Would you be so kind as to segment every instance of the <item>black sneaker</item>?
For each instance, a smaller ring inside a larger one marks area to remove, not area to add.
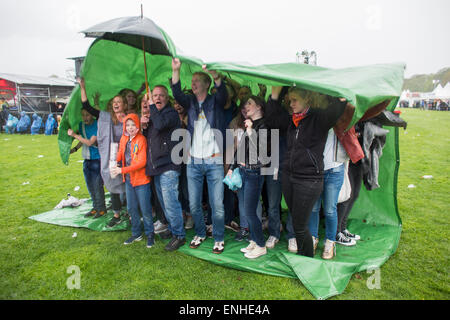
[[[99,211],[101,212],[97,212],[94,216],[94,219],[96,219],[105,215],[106,212],[104,211]]]
[[[170,239],[172,236],[172,234],[170,230],[168,228],[166,231],[159,233],[159,235],[161,238],[162,239]]]
[[[249,233],[248,229],[244,228],[240,228],[239,232],[236,234],[234,239],[237,241],[242,241],[246,239],[248,237]]]
[[[336,237],[336,243],[345,246],[352,246],[356,245],[356,241],[355,240],[348,237],[343,233],[339,232]]]
[[[178,249],[186,243],[186,239],[184,238],[178,238],[177,236],[173,236],[170,242],[165,246],[165,250],[168,251],[174,251]]]
[[[114,216],[109,222],[107,225],[108,228],[111,228],[117,225],[123,221],[119,218],[121,217],[116,217]]]
[[[134,242],[141,241],[143,238],[143,236],[141,235],[137,236],[132,236],[124,242],[124,245],[128,245]]]
[[[98,212],[94,209],[91,210],[83,216],[86,218],[88,218],[93,216]]]

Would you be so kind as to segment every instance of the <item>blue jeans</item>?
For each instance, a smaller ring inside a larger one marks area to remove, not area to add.
[[[264,176],[266,183],[267,192],[268,200],[268,217],[269,221],[268,226],[269,235],[277,238],[278,240],[280,237],[280,227],[281,221],[280,210],[280,206],[282,195],[281,181],[280,177],[281,173],[279,173],[277,180],[274,180],[274,176],[270,175]]]
[[[245,215],[244,202],[244,193],[242,188],[239,188],[237,192],[239,211],[239,224],[240,228],[244,228],[248,229],[249,225],[247,219]],[[257,212],[258,219],[262,222],[262,206],[260,201],[258,201]],[[251,234],[250,236],[250,240],[251,238]]]
[[[309,223],[309,230],[314,237],[318,238],[319,214],[322,202],[323,200],[323,205],[325,217],[325,238],[334,242],[336,239],[337,224],[338,220],[337,213],[337,203],[341,187],[343,183],[345,170],[344,165],[340,165],[339,167],[334,168],[324,171],[324,181],[323,190],[319,198],[316,202],[312,210]]]
[[[252,170],[243,168],[241,167],[239,171],[242,177],[241,198],[243,201],[243,207],[249,228],[251,239],[256,242],[258,246],[263,247],[265,246],[265,242],[262,228],[262,224],[257,214],[257,209],[264,181],[264,176],[262,176],[259,169]]]
[[[178,189],[180,172],[174,170],[170,170],[158,175],[154,176],[156,190],[161,207],[169,224],[169,229],[172,233],[174,235],[180,238],[185,238],[185,231],[183,223],[183,218],[181,205],[178,198],[179,194]]]
[[[83,165],[83,170],[84,176],[88,191],[93,202],[93,208],[99,212],[102,211],[106,211],[104,190],[102,176],[101,178],[100,163],[100,158],[95,160],[84,160]]]
[[[127,208],[131,218],[131,226],[132,236],[139,236],[143,233],[141,227],[142,227],[140,218],[139,209],[142,214],[145,234],[148,236],[149,234],[154,232],[154,231],[151,202],[151,190],[150,183],[144,185],[133,187],[129,181],[125,182],[127,204]]]
[[[196,234],[201,237],[206,237],[206,229],[202,207],[203,182],[205,176],[207,181],[209,202],[212,213],[213,237],[217,243],[224,240],[224,208],[223,204],[224,184],[223,185],[224,172],[223,165],[217,163],[212,159],[192,159],[187,165],[187,172],[189,196],[189,202],[191,214],[194,220]]]

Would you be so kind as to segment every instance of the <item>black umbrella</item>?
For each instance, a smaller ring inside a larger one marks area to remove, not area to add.
[[[145,51],[153,55],[161,55],[172,56],[169,50],[169,46],[160,28],[151,20],[142,16],[140,16],[116,18],[96,25],[83,31],[86,37],[90,37],[113,41],[121,43],[143,50],[144,54],[145,79],[147,91],[148,94],[147,70],[145,56]]]

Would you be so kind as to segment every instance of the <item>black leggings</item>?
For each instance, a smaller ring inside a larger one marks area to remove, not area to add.
[[[351,193],[350,198],[346,201],[338,204],[337,207],[338,218],[337,233],[341,232],[347,229],[347,220],[350,212],[353,206],[359,195],[362,183],[363,176],[362,167],[361,161],[358,161],[355,165],[351,162],[349,163],[348,174],[350,182],[351,188]]]
[[[310,257],[313,257],[313,241],[308,226],[312,208],[322,192],[323,186],[323,177],[310,179],[292,181],[291,176],[286,173],[283,173],[282,184],[282,188],[286,203],[291,214],[295,237],[297,242],[298,254]]]

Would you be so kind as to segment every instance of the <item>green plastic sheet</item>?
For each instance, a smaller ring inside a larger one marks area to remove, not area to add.
[[[324,245],[320,243],[315,258],[302,257],[288,252],[286,240],[282,239],[275,250],[269,250],[269,254],[252,261],[243,257],[239,249],[247,245],[232,240],[234,235],[228,232],[226,238],[226,246],[223,255],[212,254],[212,240],[207,240],[200,248],[193,250],[186,246],[179,248],[181,252],[227,267],[276,276],[298,278],[317,299],[325,299],[343,292],[353,274],[365,270],[380,267],[395,252],[399,242],[402,227],[397,205],[397,176],[399,163],[398,140],[398,128],[386,128],[390,129],[380,162],[379,189],[368,191],[363,186],[359,197],[350,215],[349,230],[362,236],[356,247],[337,247],[337,257],[330,261],[326,261],[320,258]],[[302,64],[290,63],[255,66],[221,62],[205,63],[209,69],[217,70],[242,84],[248,85],[257,93],[258,84],[273,85],[293,85],[333,96],[345,98],[356,107],[352,122],[356,123],[369,108],[387,100],[391,101],[387,110],[394,110],[400,95],[403,83],[404,63],[374,65],[342,69],[338,70]],[[144,81],[145,76],[142,51],[120,43],[99,39],[92,44],[87,54],[81,71],[86,83],[88,97],[93,105],[93,95],[97,92],[101,93],[100,108],[105,111],[108,100],[124,88],[138,89]],[[81,106],[80,93],[78,85],[74,90],[61,122],[58,138],[61,159],[65,164],[69,164],[69,152],[73,139],[67,135],[67,128],[77,128],[81,117]],[[146,54],[149,87],[159,84],[169,85],[171,74],[171,57]],[[171,55],[182,60],[181,79],[183,88],[190,88],[192,74],[200,70],[204,62],[197,58],[180,54],[170,38],[163,32]],[[39,221],[67,225],[62,223],[61,216],[67,215],[68,220],[73,220],[73,226],[86,227],[101,231],[105,230],[103,226],[87,225],[67,213],[59,214],[58,219],[53,219],[55,211],[32,217]],[[188,232],[188,240],[194,235]]]

